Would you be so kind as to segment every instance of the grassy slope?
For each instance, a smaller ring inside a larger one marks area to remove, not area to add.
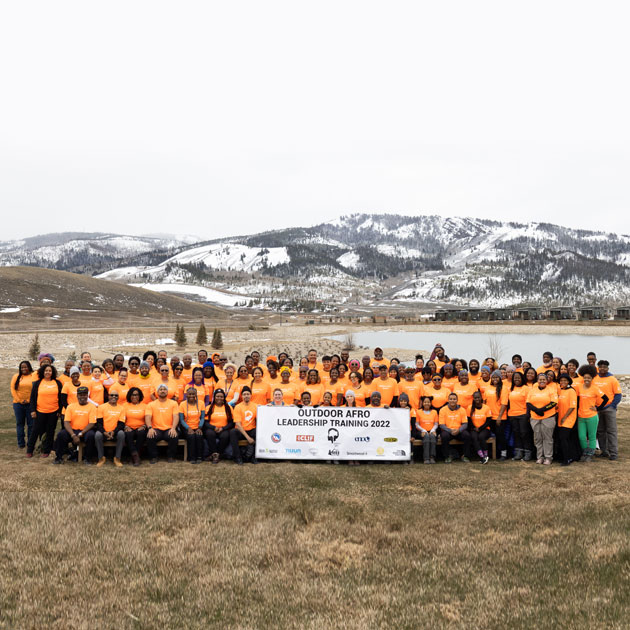
[[[12,416],[6,395],[9,372],[3,370],[0,403],[0,566],[0,627],[101,628],[223,627],[256,628],[477,627],[627,627],[630,569],[628,460],[547,469],[530,464],[375,466],[351,467],[285,463],[238,467],[228,463],[195,467],[185,464],[96,469],[67,464],[59,468],[44,460],[25,461],[16,449]],[[622,421],[622,453],[628,453],[630,443]]]

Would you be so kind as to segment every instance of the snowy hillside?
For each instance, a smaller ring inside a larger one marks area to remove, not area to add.
[[[506,306],[526,303],[552,305],[615,304],[630,303],[630,237],[568,228],[546,223],[518,223],[456,217],[353,214],[308,228],[289,228],[242,237],[222,239],[193,245],[167,239],[96,235],[49,235],[34,243],[0,243],[0,264],[35,264],[91,273],[105,279],[141,285],[150,289],[194,295],[194,299],[239,306],[254,306],[311,311],[375,306],[464,304],[479,306]]]

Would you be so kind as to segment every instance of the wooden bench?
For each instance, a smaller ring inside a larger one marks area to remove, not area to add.
[[[178,446],[183,446],[184,450],[184,461],[187,461],[187,439],[178,439]],[[83,458],[84,443],[85,442],[81,441],[78,446],[78,461],[81,462]],[[116,447],[116,442],[112,440],[105,440],[103,443],[104,446]],[[162,440],[157,442],[157,446],[167,446],[168,444],[166,440]]]
[[[492,437],[487,439],[487,444],[491,446],[491,458],[496,460],[496,438]],[[415,439],[411,441],[413,446],[422,446],[423,442],[421,439]],[[463,445],[463,441],[454,439],[450,441],[450,444],[455,445]],[[437,446],[441,446],[441,440],[438,436],[437,442]]]

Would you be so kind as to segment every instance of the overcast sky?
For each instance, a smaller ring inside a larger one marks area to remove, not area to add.
[[[0,204],[3,220],[1,239],[65,230],[197,234],[202,239],[294,225],[310,225],[352,212],[455,215],[517,220],[536,220],[630,233],[630,106],[628,2],[474,2],[264,1],[249,2],[37,1],[4,2],[0,11]]]

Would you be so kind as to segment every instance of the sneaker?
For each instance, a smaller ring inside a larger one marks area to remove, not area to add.
[[[574,461],[570,459],[569,460],[563,461],[561,464],[562,467],[565,467],[571,465],[571,463]]]
[[[157,458],[154,458],[150,460],[150,464],[157,464],[158,460]]]
[[[241,459],[238,459],[234,460],[237,465],[243,465],[243,460]]]
[[[213,453],[212,456],[212,464],[218,464],[219,462],[219,453]]]
[[[430,464],[436,464],[436,462],[435,458],[430,458]]]
[[[523,459],[524,455],[524,451],[521,449],[515,449],[515,452],[513,457],[513,461],[519,461]]]
[[[106,463],[106,459],[103,455],[103,457],[99,459],[98,464],[97,462],[96,467],[101,467]]]
[[[609,453],[605,451],[601,451],[596,454],[596,457],[601,458],[605,458],[609,457]]]
[[[167,459],[167,463],[174,463],[175,461],[175,459],[171,457],[170,457],[168,458]]]
[[[444,459],[445,463],[449,464],[453,462],[452,456],[451,458],[450,456]]]
[[[202,462],[202,458],[198,458],[193,462],[197,464],[201,464]]]
[[[464,456],[462,456],[461,459],[462,462],[465,463],[470,463],[470,459],[468,457]]]
[[[546,465],[551,465],[552,463],[552,459],[550,458],[545,458],[543,464]]]
[[[538,464],[542,465],[544,462],[544,458],[541,457],[536,460],[536,464]]]
[[[482,465],[483,464],[487,464],[489,460],[489,458],[486,454],[481,460]]]
[[[424,464],[428,465],[429,464],[432,462],[428,459],[426,460],[424,460]]]
[[[114,457],[114,465],[117,467],[123,467],[123,465],[119,458]]]
[[[251,458],[250,463],[253,464],[257,464],[259,463],[256,458],[255,456]],[[357,465],[359,465],[358,461],[356,464]]]
[[[40,457],[43,458],[47,458],[49,457],[49,453],[41,453]]]
[[[30,453],[27,452],[26,454],[26,458],[31,458],[34,456],[32,455],[34,454]]]
[[[507,461],[507,455],[503,455],[503,454],[499,457],[499,461]]]
[[[528,462],[532,460],[532,455],[531,451],[525,450],[524,453],[523,457],[523,461]]]
[[[84,459],[83,462],[83,464],[87,466],[91,466],[92,464],[92,462],[88,459]]]
[[[53,461],[53,464],[59,465],[63,463],[62,460],[63,459],[59,459],[55,458]]]
[[[618,461],[618,456],[616,455],[609,455],[608,458],[611,461]]]

